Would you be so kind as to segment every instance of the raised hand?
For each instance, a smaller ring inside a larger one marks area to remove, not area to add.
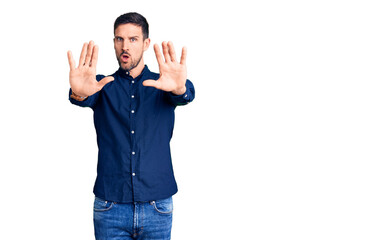
[[[77,68],[71,52],[72,51],[68,51],[68,60],[70,67],[69,80],[73,95],[77,95],[83,99],[99,91],[109,82],[115,80],[111,76],[103,78],[99,83],[96,79],[96,66],[98,58],[98,46],[94,44],[93,40],[88,43],[84,43]]]
[[[172,42],[163,42],[162,45],[164,60],[162,56],[158,45],[155,43],[154,48],[155,53],[159,66],[160,77],[157,81],[153,80],[145,80],[143,83],[144,86],[150,86],[164,91],[171,92],[177,95],[185,94],[186,89],[185,85],[187,76],[186,63],[187,48],[183,47],[181,56],[180,63],[177,61],[175,51]]]

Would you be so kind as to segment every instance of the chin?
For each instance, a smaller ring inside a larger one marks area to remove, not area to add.
[[[127,71],[131,71],[130,70],[129,66],[128,66],[124,64],[120,64],[120,66],[123,70]]]

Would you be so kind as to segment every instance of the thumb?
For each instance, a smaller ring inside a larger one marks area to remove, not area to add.
[[[98,82],[100,89],[101,89],[108,83],[113,81],[114,79],[114,77],[110,76],[104,78]]]
[[[145,86],[154,87],[159,89],[160,85],[160,82],[155,80],[145,80],[144,82],[143,80],[143,85]]]

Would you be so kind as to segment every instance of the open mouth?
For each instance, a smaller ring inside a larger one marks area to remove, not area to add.
[[[128,55],[124,54],[121,56],[121,58],[123,62],[127,62],[128,61],[130,57]]]

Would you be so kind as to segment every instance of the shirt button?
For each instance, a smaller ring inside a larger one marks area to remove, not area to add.
[[[132,152],[132,155],[135,155],[135,152]]]
[[[132,80],[132,85],[134,82],[134,80]]]
[[[134,113],[136,111],[132,110],[131,113]]]
[[[134,134],[134,131],[132,129],[131,133]]]
[[[131,98],[134,98],[134,95],[132,95]]]
[[[133,173],[132,172],[132,176],[135,176],[137,174]]]

